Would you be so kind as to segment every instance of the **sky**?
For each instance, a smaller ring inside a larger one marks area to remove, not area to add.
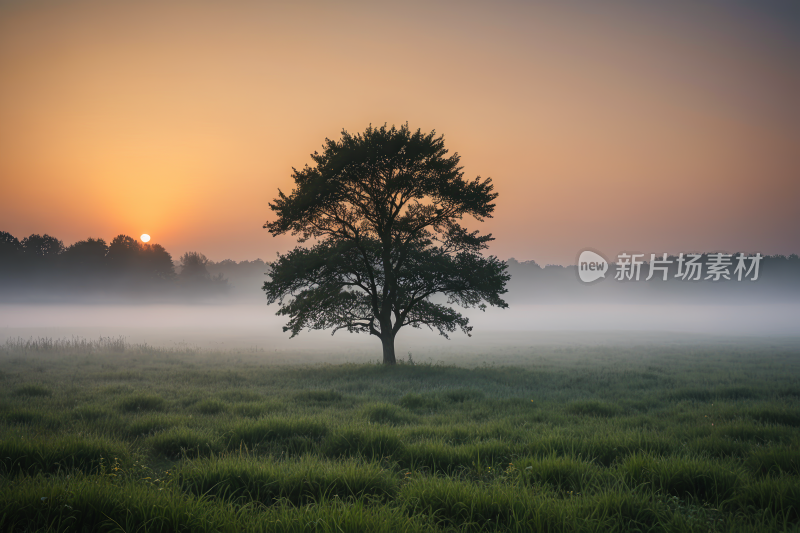
[[[213,260],[271,259],[294,246],[291,236],[274,238],[261,226],[275,217],[267,206],[280,189],[290,192],[292,167],[302,168],[325,139],[387,123],[444,134],[446,148],[460,154],[466,178],[491,177],[499,194],[494,219],[467,225],[496,236],[489,252],[503,258],[571,265],[586,247],[614,257],[621,252],[757,251],[768,254],[800,253],[800,12],[800,4],[788,1],[722,1],[406,2],[308,2],[135,0],[0,0],[0,229],[21,238],[33,233],[54,235],[69,244],[85,238],[148,234],[176,257],[197,250]]]

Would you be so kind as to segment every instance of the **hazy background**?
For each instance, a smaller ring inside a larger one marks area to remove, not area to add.
[[[494,233],[493,255],[546,264],[573,265],[582,249],[592,248],[612,260],[621,252],[660,253],[738,251],[788,255],[800,251],[800,104],[800,3],[780,1],[566,2],[340,2],[0,0],[0,229],[19,237],[48,233],[70,244],[88,237],[149,234],[176,258],[188,251],[200,251],[213,261],[271,259],[295,245],[291,237],[272,238],[261,225],[272,217],[267,205],[279,188],[289,191],[291,168],[304,166],[326,138],[386,123],[442,132],[449,150],[460,152],[466,177],[491,176],[499,193],[495,218],[472,228]],[[674,342],[799,335],[798,290],[778,284],[754,298],[745,291],[705,301],[685,286],[630,299],[584,298],[588,288],[536,280],[516,268],[508,310],[473,313],[474,339],[456,335],[450,344],[430,332],[404,331],[398,337],[397,353],[432,357],[540,343]],[[289,341],[255,280],[237,286],[238,301],[197,304],[32,304],[0,298],[0,339],[17,336],[126,335],[134,342],[187,343],[218,349],[289,350],[377,358],[380,347],[376,338],[316,332]]]
[[[565,349],[592,346],[657,346],[667,347],[745,345],[774,346],[800,341],[800,304],[702,305],[631,305],[551,304],[513,306],[509,309],[468,313],[475,328],[472,338],[455,333],[449,341],[430,331],[405,328],[398,335],[396,345],[398,359],[407,359],[409,351],[416,362],[475,363],[497,364],[519,362],[519,356],[534,357],[540,347],[561,347]],[[216,351],[252,353],[277,363],[342,362],[379,361],[382,355],[380,341],[375,337],[338,332],[333,338],[325,331],[304,332],[292,339],[280,330],[285,320],[274,315],[275,309],[264,305],[165,305],[131,306],[50,306],[0,305],[0,344],[7,338],[68,337],[75,336],[93,339],[103,336],[125,336],[127,341],[181,349],[187,347]]]
[[[496,216],[481,227],[498,237],[491,251],[500,257],[570,265],[585,246],[614,257],[619,251],[669,252],[735,250],[788,254],[800,251],[800,178],[800,3],[783,1],[545,2],[332,2],[0,0],[0,229],[18,236],[48,232],[69,243],[88,237],[149,234],[175,255],[198,249],[214,261],[268,259],[292,246],[291,238],[272,239],[261,226],[271,216],[266,203],[291,185],[291,168],[304,166],[326,138],[385,122],[444,133],[448,149],[461,153],[466,176],[492,176],[499,194]]]

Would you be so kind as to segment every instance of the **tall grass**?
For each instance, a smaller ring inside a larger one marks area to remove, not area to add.
[[[37,337],[23,338],[19,337],[6,339],[5,343],[0,346],[0,353],[11,354],[46,354],[50,353],[61,354],[118,354],[122,353],[175,354],[188,355],[198,353],[200,348],[187,345],[167,348],[152,346],[145,343],[130,343],[124,336],[110,337],[101,336],[97,339],[89,339],[74,336],[67,338]]]
[[[800,528],[800,346],[606,348],[519,350],[518,366],[462,368],[442,365],[406,364],[391,368],[375,365],[272,366],[257,358],[230,358],[224,354],[155,349],[122,341],[17,340],[0,347],[0,530],[23,531],[577,531],[780,531]]]
[[[356,500],[366,498],[388,501],[398,493],[400,482],[400,476],[373,463],[350,460],[340,461],[327,461],[314,456],[306,456],[296,460],[276,461],[269,457],[245,456],[238,455],[215,459],[193,460],[182,466],[178,472],[183,490],[196,495],[212,495],[223,499],[247,503],[255,500],[269,506],[283,499],[295,505],[303,505],[328,499]]]

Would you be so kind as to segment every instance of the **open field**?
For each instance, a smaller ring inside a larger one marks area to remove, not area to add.
[[[703,531],[797,530],[800,523],[800,344],[795,341],[683,345],[503,348],[504,367],[477,363],[469,367],[405,363],[389,369],[375,364],[280,365],[260,353],[198,351],[189,346],[166,349],[130,344],[120,337],[97,340],[9,340],[0,345],[0,531],[24,531]]]

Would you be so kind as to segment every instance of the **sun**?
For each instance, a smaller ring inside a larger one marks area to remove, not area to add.
[[[150,236],[147,234],[142,234],[140,237],[141,241],[146,243],[146,242],[150,241]]]

